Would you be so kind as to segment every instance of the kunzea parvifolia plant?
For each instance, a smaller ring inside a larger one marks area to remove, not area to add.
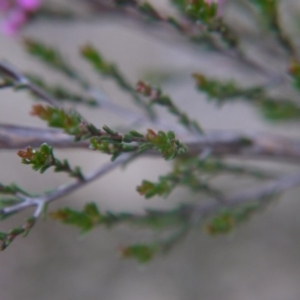
[[[113,16],[116,23],[119,19],[128,20],[149,34],[179,38],[177,42],[183,43],[185,51],[196,50],[199,57],[207,52],[235,62],[244,70],[250,70],[259,76],[256,84],[246,84],[230,76],[221,78],[197,69],[181,80],[189,80],[193,89],[218,109],[229,104],[244,102],[269,124],[279,126],[300,121],[300,60],[296,45],[297,28],[287,30],[282,21],[284,13],[281,1],[277,0],[210,0],[169,0],[172,10],[162,11],[149,2],[134,0],[77,0],[85,13],[73,8],[35,1],[0,1],[3,34],[21,36],[22,44],[29,55],[36,59],[46,68],[50,68],[77,86],[77,90],[73,90],[61,83],[51,84],[37,74],[27,70],[22,71],[6,57],[0,64],[0,89],[26,92],[32,97],[33,103],[30,115],[45,122],[49,129],[20,126],[16,124],[0,124],[0,147],[2,151],[15,151],[21,163],[31,166],[32,170],[42,174],[51,169],[55,172],[65,172],[72,180],[52,190],[37,194],[15,182],[0,182],[0,219],[4,220],[20,212],[34,210],[24,222],[7,232],[0,231],[0,250],[7,249],[17,237],[27,235],[42,217],[76,227],[84,233],[100,226],[110,228],[123,225],[149,231],[158,231],[154,239],[121,246],[119,250],[123,257],[136,259],[140,262],[147,262],[155,255],[169,250],[180,241],[192,230],[200,230],[210,235],[228,234],[239,225],[264,209],[284,192],[300,185],[300,173],[285,174],[273,173],[257,164],[251,164],[246,159],[284,164],[300,162],[300,140],[277,134],[235,130],[210,130],[203,127],[200,119],[189,116],[185,109],[184,99],[175,102],[172,95],[164,90],[164,81],[158,73],[154,84],[142,78],[136,78],[135,82],[125,76],[123,70],[91,42],[82,44],[78,51],[82,60],[91,67],[100,85],[102,80],[112,81],[127,98],[131,98],[137,109],[133,111],[103,97],[100,87],[92,84],[79,68],[69,62],[67,55],[49,44],[27,37],[22,37],[23,28],[27,23],[37,24],[47,18],[57,18],[66,22],[89,18],[94,19]],[[103,211],[91,198],[80,210],[69,207],[51,210],[51,203],[82,188],[92,181],[99,180],[113,170],[144,157],[155,157],[170,163],[170,172],[161,175],[154,181],[147,180],[147,171],[135,188],[142,200],[157,197],[166,198],[178,187],[183,187],[190,191],[191,201],[186,200],[170,209],[146,209],[143,213]],[[93,172],[85,174],[80,167],[71,165],[67,158],[57,158],[56,149],[85,149],[87,157],[91,151],[110,158],[108,162],[96,168]],[[79,113],[79,106],[85,106],[94,110],[107,110],[118,115],[121,120],[131,120],[131,126],[120,124],[117,129],[111,124],[93,124],[88,117]],[[225,175],[235,181],[240,177],[246,178],[251,184],[230,189],[219,184],[218,178]],[[260,57],[273,56],[281,64],[280,68],[265,63],[255,57],[249,49],[249,44],[259,44]],[[251,27],[235,26],[231,19],[232,14],[246,16]],[[166,121],[157,114],[162,111],[173,116]],[[287,91],[284,96],[277,90],[283,86]]]

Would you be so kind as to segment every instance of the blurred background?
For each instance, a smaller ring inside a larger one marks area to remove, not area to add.
[[[157,300],[203,299],[246,300],[258,299],[271,300],[292,300],[300,298],[300,244],[299,240],[300,220],[299,189],[293,189],[261,213],[228,236],[210,237],[200,230],[193,231],[167,255],[159,255],[147,265],[139,265],[136,261],[120,259],[117,250],[119,246],[147,239],[149,233],[124,227],[109,230],[98,228],[82,237],[76,229],[51,220],[39,221],[27,238],[17,238],[9,248],[0,254],[0,300],[31,299],[46,299]],[[164,91],[172,96],[175,102],[193,117],[198,119],[204,129],[236,129],[248,131],[264,131],[300,137],[298,124],[276,125],[264,122],[252,107],[243,103],[229,104],[221,108],[207,102],[204,96],[196,91],[190,74],[194,72],[237,78],[248,83],[261,81],[262,77],[253,70],[245,69],[227,57],[203,53],[182,44],[182,39],[177,36],[167,36],[145,31],[135,24],[105,17],[73,21],[45,20],[36,21],[27,27],[21,35],[34,38],[59,48],[74,65],[88,76],[92,82],[108,95],[113,101],[135,110],[129,98],[108,81],[99,79],[87,64],[79,58],[78,49],[91,41],[105,56],[109,61],[114,61],[134,84],[140,79],[163,78],[176,74],[162,84]],[[96,201],[102,210],[142,212],[145,207],[171,207],[180,202],[197,201],[196,197],[180,189],[167,199],[146,200],[135,192],[135,188],[143,179],[154,180],[170,169],[170,165],[159,159],[144,158],[138,160],[124,169],[115,171],[75,193],[52,204],[49,211],[66,206],[81,208],[87,202]],[[26,190],[38,192],[54,188],[70,180],[67,176],[48,171],[42,176],[21,163],[15,152],[0,151],[0,183],[16,182]],[[0,94],[0,122],[5,123],[45,127],[43,123],[29,115],[33,101],[25,90],[17,93],[5,89]],[[25,53],[21,45],[21,37],[11,38],[0,35],[0,58],[9,61],[22,70],[38,74],[52,83],[64,82],[64,78],[44,67]],[[61,150],[55,152],[61,158],[68,157],[72,164],[81,165],[84,171],[91,171],[108,160],[107,155],[79,150]],[[116,126],[123,125],[123,120],[106,111],[79,107],[80,112],[99,127],[105,124]],[[253,26],[246,15],[238,15],[233,1],[225,12],[240,30]],[[5,231],[22,222],[31,212],[25,212],[1,223],[0,231]],[[283,6],[285,19],[300,12],[297,2],[285,0]],[[287,173],[297,171],[297,166],[280,166],[268,163],[265,167]],[[261,59],[274,68],[282,68],[282,62],[276,62],[273,55]],[[166,11],[170,10],[165,0],[150,1]],[[238,184],[224,179],[223,186]],[[68,0],[65,5],[74,5],[74,1]],[[172,118],[163,113],[163,119]]]

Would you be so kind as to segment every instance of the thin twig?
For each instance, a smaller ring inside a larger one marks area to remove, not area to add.
[[[196,224],[204,218],[216,213],[222,208],[233,207],[268,198],[284,192],[300,185],[300,173],[283,177],[271,181],[259,187],[250,188],[234,194],[222,197],[222,201],[214,202],[215,198],[209,199],[212,204],[206,205],[195,204],[182,206],[182,209],[188,217],[191,224]],[[71,193],[80,188],[84,185],[102,176],[121,164],[125,163],[131,157],[128,155],[124,155],[115,161],[104,165],[98,170],[85,177],[85,181],[78,181],[59,187],[53,192],[37,197],[31,198],[29,197],[21,203],[2,209],[1,213],[5,215],[6,214],[17,213],[33,206],[37,206],[34,217],[38,217],[42,211],[43,206],[66,195]],[[142,216],[136,215],[136,219]],[[165,214],[162,210],[161,215]]]
[[[84,2],[91,6],[93,10],[93,13],[97,13],[105,16],[110,15],[114,15],[120,18],[131,21],[135,23],[139,24],[139,26],[144,25],[148,29],[155,29],[151,32],[160,34],[164,32],[168,33],[164,35],[163,40],[166,40],[170,35],[170,33],[176,33],[175,28],[168,22],[168,18],[161,15],[159,19],[160,22],[148,22],[146,18],[137,10],[132,7],[118,7],[110,2],[105,1],[101,0],[85,0]],[[210,46],[218,53],[232,59],[236,62],[238,60],[243,64],[263,75],[271,78],[278,77],[271,69],[261,65],[257,62],[247,57],[242,51],[235,49],[228,49],[221,46],[212,39],[210,39]],[[181,32],[183,36],[191,39],[192,41],[195,40],[195,33],[199,28],[199,24],[195,26],[185,20],[185,23],[181,22],[182,26],[179,27],[177,31]],[[197,43],[193,43],[194,47],[198,45]]]
[[[4,61],[0,61],[0,73],[4,74],[5,76],[14,81],[16,87],[21,88],[21,87],[26,88],[39,98],[51,105],[55,107],[58,107],[57,101],[50,95],[33,83],[13,66]]]
[[[111,101],[111,99],[100,90],[94,87],[89,87],[85,90],[98,102],[100,108],[103,108],[108,111],[125,119],[129,120],[132,126],[144,125],[145,127],[147,124],[151,125],[155,125],[160,127],[160,129],[164,129],[168,130],[176,128],[176,132],[182,132],[182,128],[177,123],[171,124],[168,122],[159,118],[151,119],[148,115],[137,112],[131,110],[115,103]]]
[[[205,135],[188,140],[182,137],[178,139],[188,147],[189,155],[198,155],[209,148],[210,155],[217,156],[228,156],[248,158],[259,158],[277,161],[279,160],[287,162],[300,162],[300,140],[289,138],[282,136],[256,132],[250,133],[244,133],[236,131],[207,131]],[[21,126],[17,126],[5,124],[0,124],[0,150],[18,150],[28,146],[35,147],[39,147],[42,143],[46,143],[56,148],[66,149],[71,148],[88,149],[89,141],[78,142],[74,142],[72,137],[63,133],[59,130],[51,129],[45,129]],[[145,155],[155,156],[159,153],[152,151],[147,151]]]
[[[252,202],[270,198],[271,197],[279,194],[296,187],[300,185],[300,173],[295,173],[297,174],[285,176],[267,183],[259,187],[244,189],[243,191],[235,193],[231,195],[225,196],[222,197],[222,201],[216,202],[210,202],[213,204],[203,205],[198,204],[188,206],[184,209],[188,209],[189,213],[190,213],[189,218],[192,223],[197,223],[208,216],[216,213],[223,208],[234,207]],[[212,201],[216,199],[209,199]]]
[[[131,158],[131,155],[125,154],[115,160],[115,161],[104,164],[103,166],[90,174],[86,175],[83,180],[78,180],[68,184],[60,186],[52,192],[36,197],[28,197],[22,202],[12,206],[1,209],[1,214],[5,215],[19,212],[23,210],[31,207],[36,206],[37,208],[34,215],[35,218],[39,217],[41,213],[43,206],[57,199],[67,195],[75,191],[76,190],[108,173]]]
[[[88,144],[80,142],[78,143],[74,143],[74,138],[63,133],[59,130],[53,129],[31,128],[32,127],[19,126],[4,124],[0,124],[0,149],[12,150],[25,148],[26,146],[39,147],[43,142],[47,143],[52,146],[59,147],[57,148],[87,147]]]
[[[112,102],[103,92],[97,88],[90,86],[86,83],[83,87],[87,93],[95,99],[99,105],[100,108],[104,108],[112,113],[130,121],[132,125],[136,126],[141,125],[145,125],[149,124],[158,126],[162,129],[170,130],[171,129],[175,129],[179,132],[183,132],[181,128],[177,123],[171,124],[163,120],[157,119],[159,118],[153,119],[149,118],[147,115],[130,110]],[[39,87],[33,83],[13,66],[5,62],[0,62],[0,71],[12,81],[12,83],[9,83],[8,87],[19,87],[25,88],[29,90],[35,95],[52,106],[59,107],[57,100],[50,95],[44,90]],[[73,77],[72,79],[77,80],[77,77]]]

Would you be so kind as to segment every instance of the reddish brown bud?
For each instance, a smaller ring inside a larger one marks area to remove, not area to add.
[[[31,160],[34,154],[34,152],[32,148],[31,147],[27,147],[26,150],[19,150],[17,153],[18,156],[24,159]]]
[[[49,112],[50,114],[49,108],[46,108],[40,104],[36,104],[38,105],[33,105],[32,110],[30,113],[32,116],[37,116],[41,118],[42,119],[48,119],[49,117]]]
[[[147,131],[146,138],[148,140],[152,140],[157,137],[157,135],[152,129],[148,129]]]

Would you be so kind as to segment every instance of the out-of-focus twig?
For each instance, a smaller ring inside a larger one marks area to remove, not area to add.
[[[201,29],[200,24],[195,25],[185,20],[176,21],[181,26],[172,26],[168,17],[162,14],[158,14],[156,18],[157,22],[149,22],[141,12],[136,9],[134,5],[130,6],[117,6],[112,3],[112,1],[98,0],[85,0],[84,2],[92,8],[92,12],[104,16],[116,16],[132,22],[140,26],[144,26],[147,30],[154,28],[153,33],[162,33],[166,32],[164,39],[173,33],[180,32],[184,37],[188,38],[192,41],[196,41],[197,34],[199,36],[199,30],[205,33],[205,30]],[[245,66],[257,72],[262,75],[272,79],[279,77],[271,69],[266,67],[251,59],[240,50],[236,49],[228,49],[223,47],[210,36],[206,35],[203,39],[203,43],[207,43],[212,50],[220,54],[239,62]],[[193,43],[193,45],[202,45],[198,41],[197,43]],[[158,26],[161,30],[157,30]]]
[[[216,199],[209,199],[211,200],[208,205],[198,204],[191,205],[186,207],[191,223],[197,223],[210,215],[217,213],[220,209],[225,208],[232,208],[240,205],[244,205],[251,202],[262,201],[269,198],[277,195],[300,185],[300,173],[297,173],[293,175],[284,176],[280,178],[273,180],[258,187],[244,189],[240,192],[225,196],[222,197],[222,201],[215,202],[217,201],[211,202]]]
[[[2,73],[3,75],[13,81],[13,85],[14,84],[16,88],[26,88],[28,89],[35,95],[39,98],[51,105],[55,107],[58,107],[57,101],[50,95],[33,83],[13,66],[4,61],[0,61],[0,74]]]

